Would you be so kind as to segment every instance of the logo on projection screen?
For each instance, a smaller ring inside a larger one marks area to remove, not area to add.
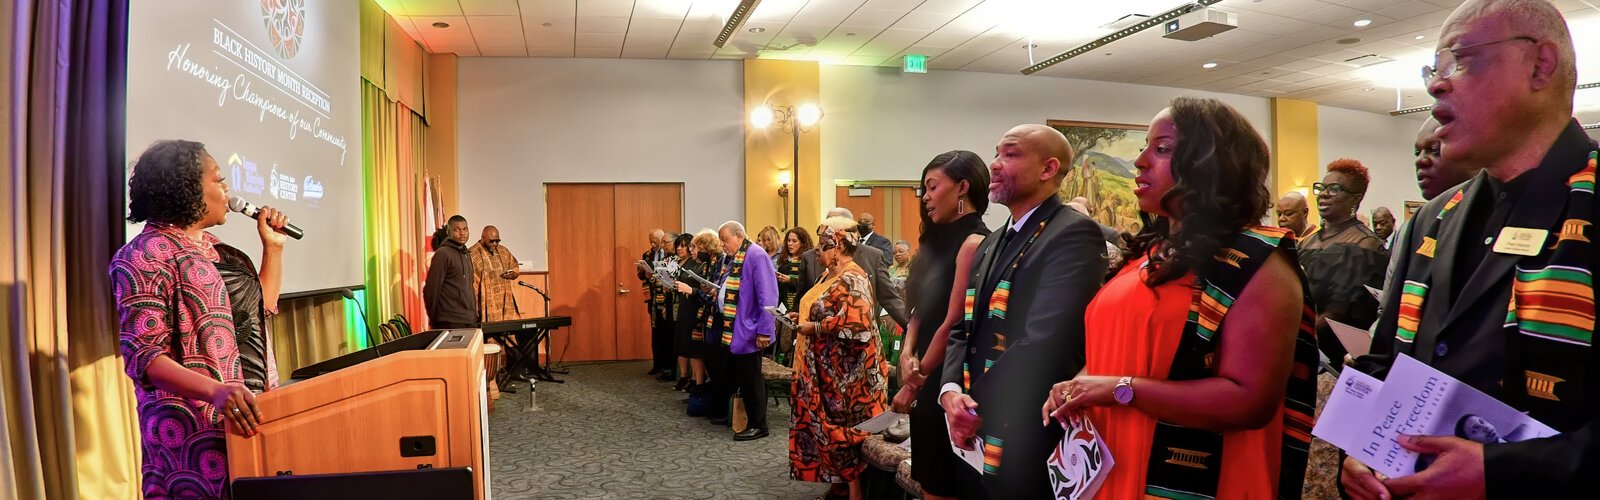
[[[305,13],[305,0],[260,0],[264,25],[271,43],[283,59],[293,58],[297,53],[301,45],[304,31]]]

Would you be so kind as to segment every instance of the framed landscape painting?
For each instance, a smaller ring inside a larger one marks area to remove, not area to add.
[[[1102,224],[1135,235],[1141,228],[1138,205],[1133,193],[1136,170],[1133,163],[1145,144],[1148,128],[1144,125],[1057,120],[1048,120],[1047,125],[1063,133],[1071,145],[1075,155],[1071,162],[1071,168],[1061,186],[1059,193],[1063,202],[1069,202],[1075,198],[1084,198],[1093,218]]]

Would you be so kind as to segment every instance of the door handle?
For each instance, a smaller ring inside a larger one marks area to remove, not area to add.
[[[628,293],[631,291],[630,290],[622,287],[625,286],[621,283],[618,283],[618,291],[619,295]]]

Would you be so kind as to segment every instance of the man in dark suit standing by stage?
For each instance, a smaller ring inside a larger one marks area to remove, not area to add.
[[[1106,273],[1105,244],[1099,225],[1079,212],[1066,208],[1056,193],[1070,167],[1072,148],[1060,131],[1041,125],[1022,125],[1009,130],[1000,140],[991,169],[990,199],[1009,208],[1011,216],[1004,229],[989,236],[980,244],[968,291],[969,319],[952,332],[946,358],[940,401],[950,422],[951,441],[970,450],[976,437],[985,456],[982,491],[963,491],[963,498],[985,496],[996,499],[1053,498],[1043,463],[1062,436],[1061,427],[1040,425],[1039,409],[1054,380],[1075,375],[1084,365],[1084,312]]]
[[[1401,438],[1402,446],[1435,459],[1424,470],[1409,476],[1384,480],[1354,459],[1345,458],[1340,482],[1351,498],[1542,498],[1570,496],[1600,485],[1600,380],[1592,380],[1600,360],[1592,343],[1596,313],[1593,274],[1596,268],[1594,175],[1597,147],[1572,117],[1576,79],[1574,43],[1559,9],[1542,0],[1469,0],[1443,23],[1435,64],[1425,69],[1443,162],[1485,168],[1466,183],[1444,191],[1417,212],[1395,252],[1404,252],[1387,289],[1370,356],[1359,357],[1353,367],[1382,378],[1403,353],[1491,396],[1561,432],[1558,436],[1507,443],[1483,444],[1451,436]]]
[[[890,257],[874,247],[862,245],[857,247],[854,259],[872,279],[874,310],[882,309],[903,330],[907,326],[909,318],[903,298],[893,282],[888,270]],[[820,263],[817,247],[802,253],[802,278],[807,283],[816,284],[827,269]],[[841,207],[835,207],[827,212],[824,218],[841,217],[856,220],[849,210]]]

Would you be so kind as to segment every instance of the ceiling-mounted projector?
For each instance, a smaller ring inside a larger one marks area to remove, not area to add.
[[[1165,25],[1164,38],[1188,41],[1196,41],[1228,31],[1237,27],[1237,14],[1209,8],[1201,8],[1169,21]]]

